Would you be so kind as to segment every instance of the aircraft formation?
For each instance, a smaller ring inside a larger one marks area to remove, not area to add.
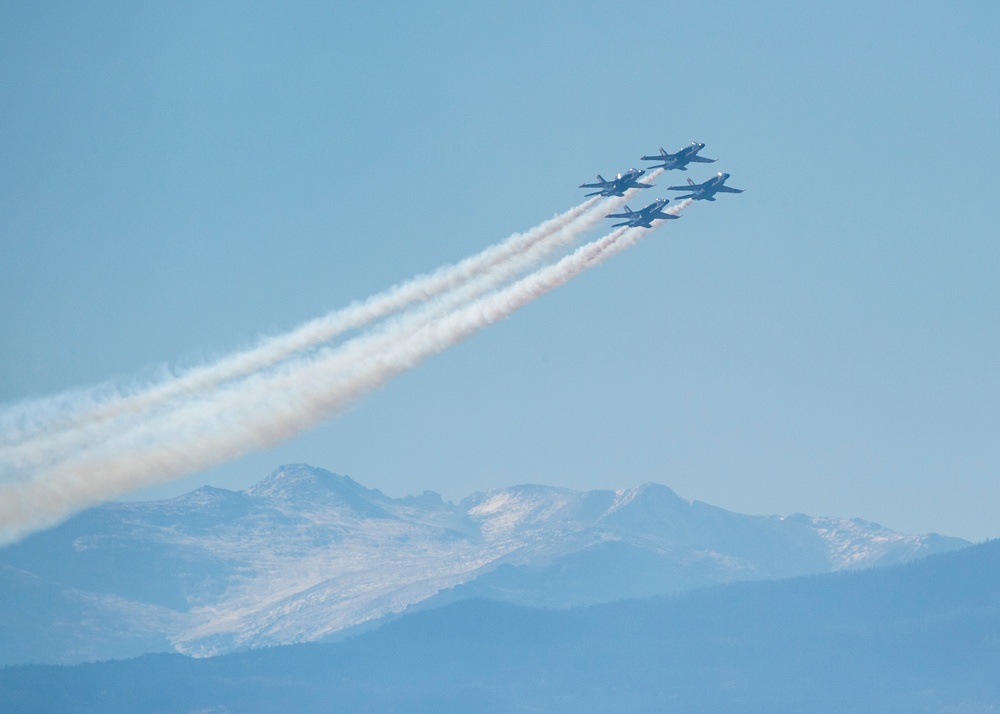
[[[658,154],[642,156],[640,160],[658,162],[643,169],[632,168],[607,181],[598,173],[596,183],[584,183],[579,188],[598,189],[585,196],[624,196],[625,191],[635,188],[642,189],[654,187],[649,183],[644,183],[639,180],[648,170],[658,169],[669,170],[686,170],[690,163],[712,163],[717,160],[697,155],[706,145],[699,142],[694,142],[674,153],[668,153],[661,147]],[[683,191],[687,194],[674,197],[680,200],[688,199],[714,201],[717,193],[742,193],[744,189],[737,189],[725,185],[726,180],[730,177],[729,173],[719,172],[714,176],[701,183],[696,183],[688,177],[686,185],[670,186],[668,190]],[[607,218],[620,218],[625,220],[612,226],[617,227],[621,226],[651,228],[653,220],[674,219],[680,217],[666,213],[662,209],[670,200],[661,198],[641,209],[633,211],[626,205],[622,214],[607,214]]]

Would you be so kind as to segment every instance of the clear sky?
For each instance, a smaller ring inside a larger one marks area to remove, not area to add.
[[[907,532],[933,531],[975,539],[1000,536],[1000,396],[1000,7],[991,2],[694,3],[626,2],[468,3],[0,3],[0,401],[9,402],[206,361],[476,251],[579,203],[582,182],[640,165],[639,156],[701,140],[718,163],[666,175],[642,198],[671,195],[662,187],[724,169],[746,193],[697,204],[634,248],[362,399],[353,409],[294,440],[137,496],[169,496],[205,484],[242,489],[282,463],[308,461],[397,496],[434,489],[453,501],[479,490],[529,481],[589,490],[662,482],[684,496],[746,513],[858,516]]]

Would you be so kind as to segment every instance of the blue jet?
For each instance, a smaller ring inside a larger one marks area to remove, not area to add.
[[[725,186],[724,182],[730,177],[729,173],[719,172],[712,178],[700,184],[696,184],[689,178],[686,185],[668,187],[668,190],[673,190],[690,191],[688,195],[680,196],[676,196],[677,200],[686,199],[715,201],[715,194],[719,192],[730,193],[741,193],[745,190]]]
[[[639,182],[638,178],[644,174],[646,170],[641,170],[633,168],[623,174],[619,173],[613,180],[605,180],[599,173],[597,176],[599,183],[587,184],[580,185],[580,188],[596,188],[600,190],[585,195],[590,196],[599,195],[604,197],[613,196],[624,196],[625,191],[632,188],[649,188],[654,185]]]
[[[660,147],[658,155],[650,155],[641,157],[641,160],[648,161],[655,161],[664,162],[660,165],[647,167],[650,168],[662,168],[666,170],[678,169],[681,170],[687,170],[687,165],[692,162],[703,163],[711,163],[717,160],[703,157],[697,155],[699,151],[705,147],[705,143],[693,142],[672,155]]]
[[[613,228],[621,226],[651,228],[653,220],[664,219],[676,219],[680,216],[665,213],[661,210],[669,201],[669,199],[658,199],[644,208],[640,209],[636,211],[632,211],[628,206],[624,206],[625,213],[619,214],[609,214],[605,217],[612,218],[625,218],[625,222],[613,224]]]

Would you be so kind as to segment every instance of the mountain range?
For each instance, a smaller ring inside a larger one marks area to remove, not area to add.
[[[0,550],[0,640],[0,665],[30,662],[60,664],[129,657],[151,652],[174,652],[203,657],[275,645],[338,639],[408,613],[477,597],[529,607],[565,608],[675,593],[725,583],[783,578],[896,564],[970,545],[964,540],[936,535],[904,535],[862,520],[804,516],[746,516],[680,497],[664,485],[648,484],[630,489],[585,492],[526,484],[475,494],[455,505],[432,493],[394,499],[343,476],[301,464],[281,467],[254,486],[239,492],[206,487],[173,499],[138,503],[109,503],[80,513],[58,526]]]
[[[529,714],[599,714],[627,712],[882,714],[986,714],[1000,710],[1000,541],[992,541],[901,565],[772,581],[735,583],[664,597],[628,600],[567,610],[535,609],[476,598],[403,616],[377,629],[340,642],[288,645],[201,659],[175,654],[146,655],[132,660],[64,666],[22,666],[0,669],[0,711],[123,714],[133,712],[247,714],[282,711],[360,714]]]

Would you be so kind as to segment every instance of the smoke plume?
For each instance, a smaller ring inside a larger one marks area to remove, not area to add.
[[[346,310],[375,305],[399,291],[392,309],[377,307],[387,319],[339,345],[330,343],[330,315],[284,336],[281,349],[253,354],[236,369],[237,355],[205,384],[192,380],[166,397],[160,395],[139,407],[89,421],[83,419],[58,434],[73,434],[73,449],[56,449],[44,462],[36,462],[27,477],[0,486],[0,540],[10,540],[53,523],[76,510],[125,492],[202,470],[247,453],[276,444],[337,413],[364,394],[520,308],[639,241],[649,231],[622,227],[524,275],[559,246],[566,246],[598,221],[609,204],[588,202],[526,233],[515,237],[470,259],[394,288]],[[424,297],[402,302],[422,280]],[[691,201],[685,201],[667,211],[678,215]]]

